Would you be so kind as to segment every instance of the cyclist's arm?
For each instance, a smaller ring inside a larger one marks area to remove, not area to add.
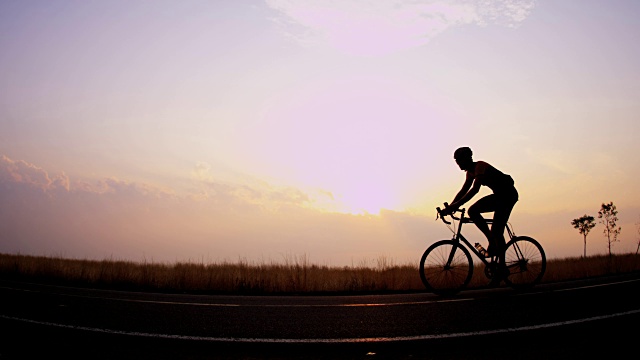
[[[481,184],[479,181],[474,181],[474,178],[470,178],[465,181],[463,187],[454,200],[450,205],[451,209],[456,209],[463,205],[475,196],[479,192]]]
[[[473,184],[474,182],[474,177],[468,172],[467,171],[465,181],[461,189],[457,194],[451,203],[451,205],[452,205],[456,203],[465,195],[466,195],[469,190]]]

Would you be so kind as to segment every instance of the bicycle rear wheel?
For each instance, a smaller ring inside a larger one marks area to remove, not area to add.
[[[504,280],[507,285],[517,289],[529,288],[540,282],[546,270],[546,257],[543,248],[535,239],[525,236],[518,236],[511,239],[506,247],[505,256],[505,263],[507,272]]]
[[[429,246],[422,256],[420,263],[420,274],[422,282],[428,290],[439,295],[452,295],[457,293],[466,287],[471,280],[473,272],[473,264],[471,256],[468,250],[459,243],[451,240],[441,240]]]

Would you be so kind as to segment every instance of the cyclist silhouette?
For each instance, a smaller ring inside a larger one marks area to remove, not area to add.
[[[511,176],[503,173],[485,161],[473,161],[472,150],[468,147],[460,147],[454,153],[454,158],[460,169],[466,171],[466,179],[461,189],[457,194],[452,202],[442,213],[448,215],[473,198],[479,191],[482,185],[489,187],[494,192],[480,199],[468,208],[467,214],[488,239],[489,243],[487,250],[490,257],[499,256],[500,263],[504,263],[504,249],[505,245],[504,230],[513,208],[518,200],[519,196]],[[491,230],[481,213],[494,212]]]

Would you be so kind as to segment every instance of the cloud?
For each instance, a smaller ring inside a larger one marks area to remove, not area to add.
[[[296,206],[303,207],[309,205],[311,199],[308,194],[298,188],[287,186],[277,186],[261,180],[245,175],[234,174],[232,178],[227,175],[214,173],[212,166],[205,162],[197,162],[194,168],[191,172],[191,178],[198,185],[200,190],[195,194],[190,195],[193,198],[197,198],[201,200],[210,200],[218,202],[223,201],[228,205],[242,203],[258,206],[263,209],[274,210],[278,210],[283,207]]]
[[[495,1],[482,1],[476,2],[476,8],[478,15],[478,25],[496,24],[511,27],[516,27],[527,18],[535,6],[535,0],[499,0]]]
[[[141,204],[154,204],[161,207],[160,202],[181,202],[204,201],[210,209],[222,209],[226,211],[279,211],[285,208],[308,207],[312,199],[302,190],[287,186],[276,186],[264,181],[245,176],[234,181],[218,179],[209,164],[202,162],[196,164],[191,174],[196,191],[179,195],[175,191],[154,184],[128,181],[115,178],[108,178],[92,181],[81,179],[72,181],[62,172],[57,175],[51,175],[44,169],[22,160],[13,160],[2,154],[0,161],[0,191],[5,199],[14,198],[33,199],[46,198],[55,194],[59,203],[77,202],[78,198],[92,198],[103,203],[108,202],[123,208],[134,208]],[[32,200],[32,204],[40,202]]]
[[[345,52],[360,55],[379,55],[422,45],[451,27],[475,24],[481,26],[492,24],[514,27],[525,20],[535,6],[535,0],[506,0],[410,1],[394,0],[384,1],[346,0],[265,0],[267,5],[285,15],[287,34],[307,44],[322,41],[326,42],[331,46]],[[296,26],[303,30],[295,31]]]
[[[13,160],[3,155],[0,158],[0,182],[5,183],[10,182],[27,184],[44,191],[60,189],[69,190],[69,178],[63,172],[59,174],[50,177],[48,173],[43,169],[34,165],[21,160]]]
[[[318,210],[312,206],[319,196],[331,200],[332,194],[319,192],[313,196],[295,187],[279,186],[245,176],[244,183],[224,182],[218,180],[208,164],[202,163],[195,166],[194,186],[203,194],[179,193],[155,185],[109,178],[96,181],[76,180],[60,177],[60,182],[35,164],[2,156],[0,162],[0,252],[101,259],[108,258],[161,261],[181,261],[206,258],[211,261],[245,259],[277,259],[283,254],[307,254],[317,261],[344,264],[359,258],[373,258],[390,252],[416,255],[417,251],[408,249],[414,246],[423,247],[417,237],[405,236],[400,240],[395,236],[396,222],[423,224],[422,218],[387,217],[383,222],[380,217],[351,215]],[[420,234],[427,232],[422,224]]]

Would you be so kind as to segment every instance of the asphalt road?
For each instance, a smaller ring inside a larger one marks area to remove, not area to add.
[[[519,292],[506,288],[466,291],[448,299],[428,293],[360,296],[225,296],[179,295],[95,290],[0,281],[0,359],[26,359],[43,357],[97,359],[421,359],[552,359],[603,356],[625,356],[636,351],[637,326],[640,322],[640,274],[540,285],[527,292]]]

